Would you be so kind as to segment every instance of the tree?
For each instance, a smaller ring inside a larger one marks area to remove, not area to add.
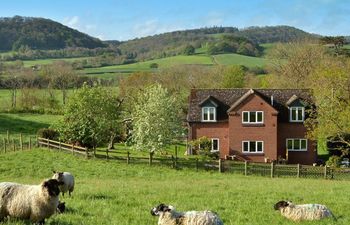
[[[133,131],[132,129],[132,140],[138,150],[147,150],[151,152],[160,151],[164,150],[165,147],[170,144],[181,134],[182,126],[181,117],[181,110],[176,98],[170,95],[167,90],[163,88],[158,84],[151,86],[143,92],[139,92],[137,100],[134,105],[133,111],[131,113]]]
[[[347,149],[348,150],[342,153],[347,155],[350,148],[350,81],[350,61],[347,59],[342,59],[338,57],[336,59],[332,59],[324,62],[316,69],[310,78],[310,88],[312,89],[317,111],[314,112],[312,117],[307,120],[307,125],[309,129],[309,135],[315,139],[320,138],[327,139],[331,142],[336,142],[341,144],[341,146],[346,146],[343,150]]]
[[[195,53],[195,49],[192,45],[188,44],[190,45],[186,45],[183,51],[183,54],[186,55],[193,55]]]
[[[346,40],[344,36],[334,36],[336,37],[330,36],[324,36],[326,37],[322,37],[320,40],[321,43],[326,45],[330,45],[334,47],[335,51],[336,54],[339,55],[341,48],[346,42]]]
[[[64,109],[64,116],[54,127],[59,131],[61,140],[67,142],[77,144],[91,148],[95,148],[100,145],[105,143],[111,139],[111,137],[115,137],[121,126],[120,118],[121,114],[121,101],[109,90],[100,86],[90,87],[84,84],[83,87],[75,91],[69,99]]]
[[[223,80],[222,87],[225,88],[242,88],[244,85],[245,73],[242,66],[232,65],[234,66],[229,66],[224,68],[223,73]]]

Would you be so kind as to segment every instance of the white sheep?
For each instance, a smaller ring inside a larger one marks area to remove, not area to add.
[[[46,218],[48,218],[55,213],[58,205],[60,192],[59,188],[60,182],[54,179],[44,180],[40,185],[26,185],[15,183],[6,182],[0,183],[0,221],[2,221],[5,217],[9,216],[14,218],[27,219],[34,223],[44,224]]]
[[[274,205],[274,209],[280,211],[283,216],[294,221],[311,220],[319,220],[324,218],[331,217],[335,218],[331,211],[324,205],[318,204],[308,204],[296,205],[289,201],[279,201]]]
[[[155,207],[151,210],[151,214],[154,216],[159,216],[158,225],[223,225],[222,221],[216,213],[209,211],[195,211],[181,212],[177,212],[173,206],[168,206],[164,204],[161,204],[156,207]]]
[[[72,195],[70,194],[74,191],[74,187],[75,183],[74,178],[72,174],[68,172],[57,172],[53,171],[54,174],[52,178],[64,183],[63,185],[60,185],[60,191],[61,191],[63,196],[68,191],[70,197]]]

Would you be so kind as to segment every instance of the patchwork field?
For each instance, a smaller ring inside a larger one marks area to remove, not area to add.
[[[246,177],[239,175],[204,172],[195,172],[188,170],[175,170],[158,166],[127,165],[120,162],[93,159],[89,160],[64,153],[41,149],[30,151],[0,154],[0,181],[9,181],[32,184],[39,184],[43,179],[51,177],[51,170],[71,171],[76,177],[76,187],[72,198],[66,197],[60,199],[66,202],[67,210],[66,214],[56,215],[47,220],[48,225],[72,225],[82,224],[86,225],[107,224],[130,225],[144,225],[157,224],[157,218],[150,215],[150,209],[160,203],[166,203],[177,207],[181,211],[210,209],[216,211],[227,225],[245,225],[296,224],[283,218],[279,212],[273,210],[273,204],[282,199],[292,200],[296,203],[317,203],[326,204],[338,218],[337,222],[330,219],[319,222],[302,222],[297,224],[336,224],[343,225],[350,223],[350,218],[348,213],[350,194],[347,190],[350,183],[345,181],[277,178],[273,179],[253,176]],[[11,220],[4,223],[10,225],[20,225],[28,223],[21,221]]]

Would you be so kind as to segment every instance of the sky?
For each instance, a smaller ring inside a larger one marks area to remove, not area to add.
[[[1,0],[0,17],[11,17],[16,15],[23,16],[48,18],[103,40],[127,40],[171,31],[216,26],[232,26],[242,29],[252,26],[264,26],[287,25],[295,27],[311,33],[331,36],[342,35],[350,36],[350,0],[45,0]]]

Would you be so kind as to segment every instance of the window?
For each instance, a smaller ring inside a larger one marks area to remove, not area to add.
[[[288,151],[307,151],[307,139],[287,139],[287,147]]]
[[[214,107],[203,107],[202,110],[202,121],[216,121],[216,108]]]
[[[263,112],[261,111],[243,111],[242,123],[250,124],[254,124],[263,123]]]
[[[263,153],[263,141],[243,141],[242,143],[243,153]]]
[[[290,122],[303,122],[304,120],[304,107],[291,107],[290,110]]]
[[[214,152],[219,151],[219,139],[218,138],[214,138],[210,140],[212,140],[212,145],[211,148],[212,146],[211,151]]]

